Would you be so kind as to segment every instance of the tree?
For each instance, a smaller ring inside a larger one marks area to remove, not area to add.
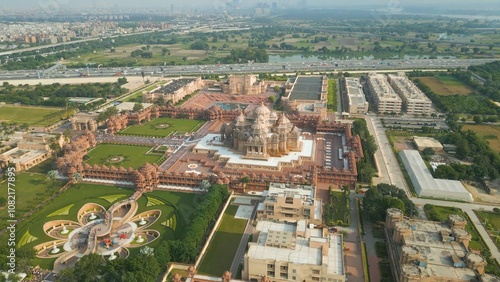
[[[434,149],[430,148],[426,148],[421,152],[425,155],[430,156],[435,154],[435,153]]]
[[[99,123],[107,120],[108,119],[112,116],[116,115],[119,113],[118,109],[114,106],[107,108],[106,110],[100,113],[97,119],[98,124]]]
[[[64,136],[66,142],[70,141],[72,136],[72,132],[69,128],[67,129],[63,132],[63,136]]]
[[[143,110],[143,106],[142,103],[135,103],[133,107],[133,111],[135,112],[139,112]]]
[[[141,71],[141,75],[143,79],[143,83],[144,81],[145,74],[144,71]]]
[[[211,187],[211,183],[207,180],[202,180],[200,184],[200,189],[201,189],[205,191],[209,191],[207,190]]]
[[[482,119],[481,116],[477,116],[477,115],[473,117],[473,121],[477,124],[481,124],[482,123]]]
[[[53,185],[54,183],[55,185],[55,181],[57,180],[58,175],[58,171],[56,170],[51,170],[47,172],[47,177],[46,179],[51,181]]]
[[[168,54],[169,56],[170,54],[170,53],[169,49],[168,49],[164,47],[162,49],[162,55],[165,56]]]
[[[73,174],[71,178],[72,183],[77,185],[78,188],[79,186],[79,184],[83,179],[82,175],[78,172],[77,172],[73,173]]]

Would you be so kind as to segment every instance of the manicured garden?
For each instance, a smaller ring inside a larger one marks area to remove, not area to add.
[[[203,125],[204,121],[196,120],[184,119],[162,118],[158,118],[151,121],[144,123],[140,125],[134,125],[127,127],[118,134],[125,135],[147,136],[164,137],[168,136],[173,133],[185,133],[194,131]]]
[[[63,110],[62,108],[44,107],[13,106],[4,105],[0,107],[0,121],[7,121],[16,122],[19,124],[27,123],[27,124],[35,126],[43,126],[51,124],[59,120],[61,115],[55,113]]]
[[[17,173],[16,177],[15,186],[10,188],[15,188],[16,208],[16,219],[20,219],[23,215],[58,191],[58,190],[65,184],[59,181],[48,181],[46,175],[42,174],[28,173]],[[8,213],[7,212],[7,206],[0,207],[0,230],[7,226]],[[7,181],[0,183],[0,197],[7,199],[7,195],[8,191],[7,186]]]
[[[82,206],[87,203],[97,203],[108,209],[114,203],[127,197],[134,193],[134,189],[99,185],[87,184],[80,184],[71,187],[41,210],[33,215],[23,222],[17,227],[18,248],[23,247],[30,248],[47,241],[54,240],[43,232],[43,226],[47,221],[63,219],[77,221],[77,213]],[[151,226],[147,229],[154,229],[160,232],[160,239],[147,245],[154,248],[164,240],[177,240],[185,230],[190,221],[194,218],[196,206],[201,201],[198,197],[204,198],[202,194],[183,193],[164,191],[155,191],[143,195],[138,201],[139,208],[137,213],[155,209],[160,210],[161,214],[160,218]],[[55,259],[37,259],[41,266],[44,268],[52,269]],[[186,206],[190,207],[194,211],[191,213],[183,212]],[[174,217],[175,225],[167,226],[166,222],[171,222]],[[131,249],[131,254],[133,255],[139,252],[135,249]],[[154,204],[147,205],[152,200]]]
[[[348,193],[350,192],[346,189],[345,191],[333,191],[329,190],[329,198],[328,203],[325,204],[324,209],[324,214],[325,224],[329,226],[337,225],[342,226],[348,226],[350,221],[349,204],[349,198]]]
[[[247,221],[248,220],[233,218],[238,208],[238,206],[229,205],[225,212],[221,223],[214,236],[200,265],[199,270],[200,273],[211,275],[219,277],[225,271],[230,269],[232,263],[242,237]]]
[[[126,168],[131,167],[136,169],[148,162],[152,164],[158,161],[161,156],[152,154],[145,155],[151,149],[150,147],[127,145],[104,144],[100,144],[90,151],[88,153],[86,157],[88,158],[86,162],[91,165],[95,164],[100,165],[112,166],[118,167],[122,166]]]

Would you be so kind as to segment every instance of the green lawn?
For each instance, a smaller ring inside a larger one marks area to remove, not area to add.
[[[337,110],[337,89],[336,85],[337,81],[336,79],[331,79],[329,80],[328,81],[328,89],[327,106],[328,110],[334,112]]]
[[[225,271],[230,269],[232,263],[244,231],[247,221],[242,219],[235,219],[234,216],[236,213],[238,206],[229,205],[223,216],[223,219],[215,235],[208,248],[204,258],[201,263],[199,268],[199,272],[208,275],[219,276]]]
[[[87,161],[88,164],[92,165],[96,164],[109,166],[113,165],[116,167],[122,166],[126,168],[131,167],[135,169],[138,168],[148,162],[152,164],[160,159],[160,155],[145,155],[145,153],[149,151],[150,147],[127,145],[101,144],[88,152],[87,157],[90,157]],[[114,162],[109,160],[113,157],[123,157],[122,161]]]
[[[498,249],[500,249],[500,213],[489,212],[479,211],[475,211],[476,214],[480,220],[487,231],[493,242],[494,242]]]
[[[202,125],[204,121],[184,119],[162,118],[158,118],[146,123],[139,125],[134,125],[130,126],[119,133],[119,134],[126,135],[155,136],[159,136],[162,137],[167,136],[174,132],[190,132]],[[169,125],[166,127],[160,128],[161,125]]]
[[[71,187],[64,193],[60,195],[53,201],[47,205],[40,211],[30,217],[30,218],[17,226],[17,241],[27,232],[38,239],[24,245],[27,247],[33,247],[43,242],[54,240],[43,232],[43,224],[50,220],[57,220],[62,219],[73,220],[77,221],[77,212],[83,205],[90,202],[99,204],[108,209],[113,204],[100,197],[115,195],[124,195],[127,197],[131,195],[135,192],[133,189],[99,185],[87,184],[79,184],[81,185]],[[139,206],[138,213],[148,210],[156,209],[161,210],[162,214],[155,224],[148,228],[155,229],[161,233],[160,239],[147,246],[153,247],[157,245],[163,240],[174,240],[179,239],[189,222],[193,219],[195,212],[188,214],[188,216],[183,216],[182,206],[188,206],[195,210],[197,204],[200,203],[204,195],[202,194],[183,193],[166,191],[156,191],[144,194],[138,201]],[[173,216],[177,217],[177,227],[175,231],[171,228],[160,224],[166,221]],[[52,269],[55,259],[37,259],[41,266],[45,268]],[[146,207],[147,197],[153,197],[159,200],[165,204]],[[69,214],[47,217],[50,213],[66,208],[71,205]],[[131,249],[131,255],[137,253],[136,249]],[[115,202],[124,198],[120,197],[115,200]]]
[[[54,182],[46,179],[46,175],[42,174],[26,173],[17,173],[16,177],[15,186],[10,188],[15,188],[16,208],[16,218],[18,219],[30,210],[48,198],[62,187],[64,184],[58,181]],[[0,229],[6,227],[8,218],[7,207],[5,206],[0,208]],[[7,198],[8,189],[7,188],[7,182],[2,182],[0,185],[0,197]]]
[[[9,121],[16,122],[20,124],[26,123],[33,126],[44,126],[49,125],[59,120],[60,120],[60,115],[56,115],[53,117],[46,117],[46,116],[57,112],[63,110],[62,108],[33,107],[23,106],[16,106],[4,105],[0,107],[0,121]]]

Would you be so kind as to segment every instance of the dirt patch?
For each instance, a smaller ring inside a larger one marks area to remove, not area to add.
[[[397,152],[398,151],[399,152],[403,150],[415,150],[416,148],[413,142],[413,140],[407,137],[392,137],[394,141],[394,146]]]
[[[491,195],[486,193],[485,191],[474,186],[464,182],[462,182],[465,188],[471,193],[473,197],[476,202],[480,202],[491,203],[500,204],[500,195]]]

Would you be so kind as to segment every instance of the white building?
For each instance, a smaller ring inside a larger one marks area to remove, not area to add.
[[[342,235],[337,234],[333,235],[327,234],[327,229],[316,229],[308,227],[305,221],[301,220],[296,224],[261,221],[256,226],[258,242],[249,243],[248,250],[244,258],[244,267],[241,278],[246,281],[260,281],[262,277],[268,277],[270,281],[282,282],[287,281],[325,281],[342,282],[346,280],[343,257],[343,244]]]
[[[404,150],[399,153],[403,163],[418,196],[421,197],[440,198],[450,200],[456,200],[469,202],[473,202],[473,197],[465,188],[460,181],[440,179],[435,179],[425,164],[422,158],[417,150]]]
[[[399,96],[390,85],[387,79],[387,76],[383,74],[371,73],[368,76],[368,86],[374,98],[375,107],[379,113],[401,113],[402,105],[402,100]]]
[[[361,84],[359,78],[347,77],[343,79],[345,79],[345,86],[349,105],[348,106],[348,110],[349,114],[366,114],[368,111],[369,105],[367,101]]]
[[[432,102],[413,82],[409,80],[403,72],[399,72],[397,75],[389,74],[388,76],[388,80],[390,84],[403,101],[403,111],[410,115],[416,115],[429,114],[431,111]]]

